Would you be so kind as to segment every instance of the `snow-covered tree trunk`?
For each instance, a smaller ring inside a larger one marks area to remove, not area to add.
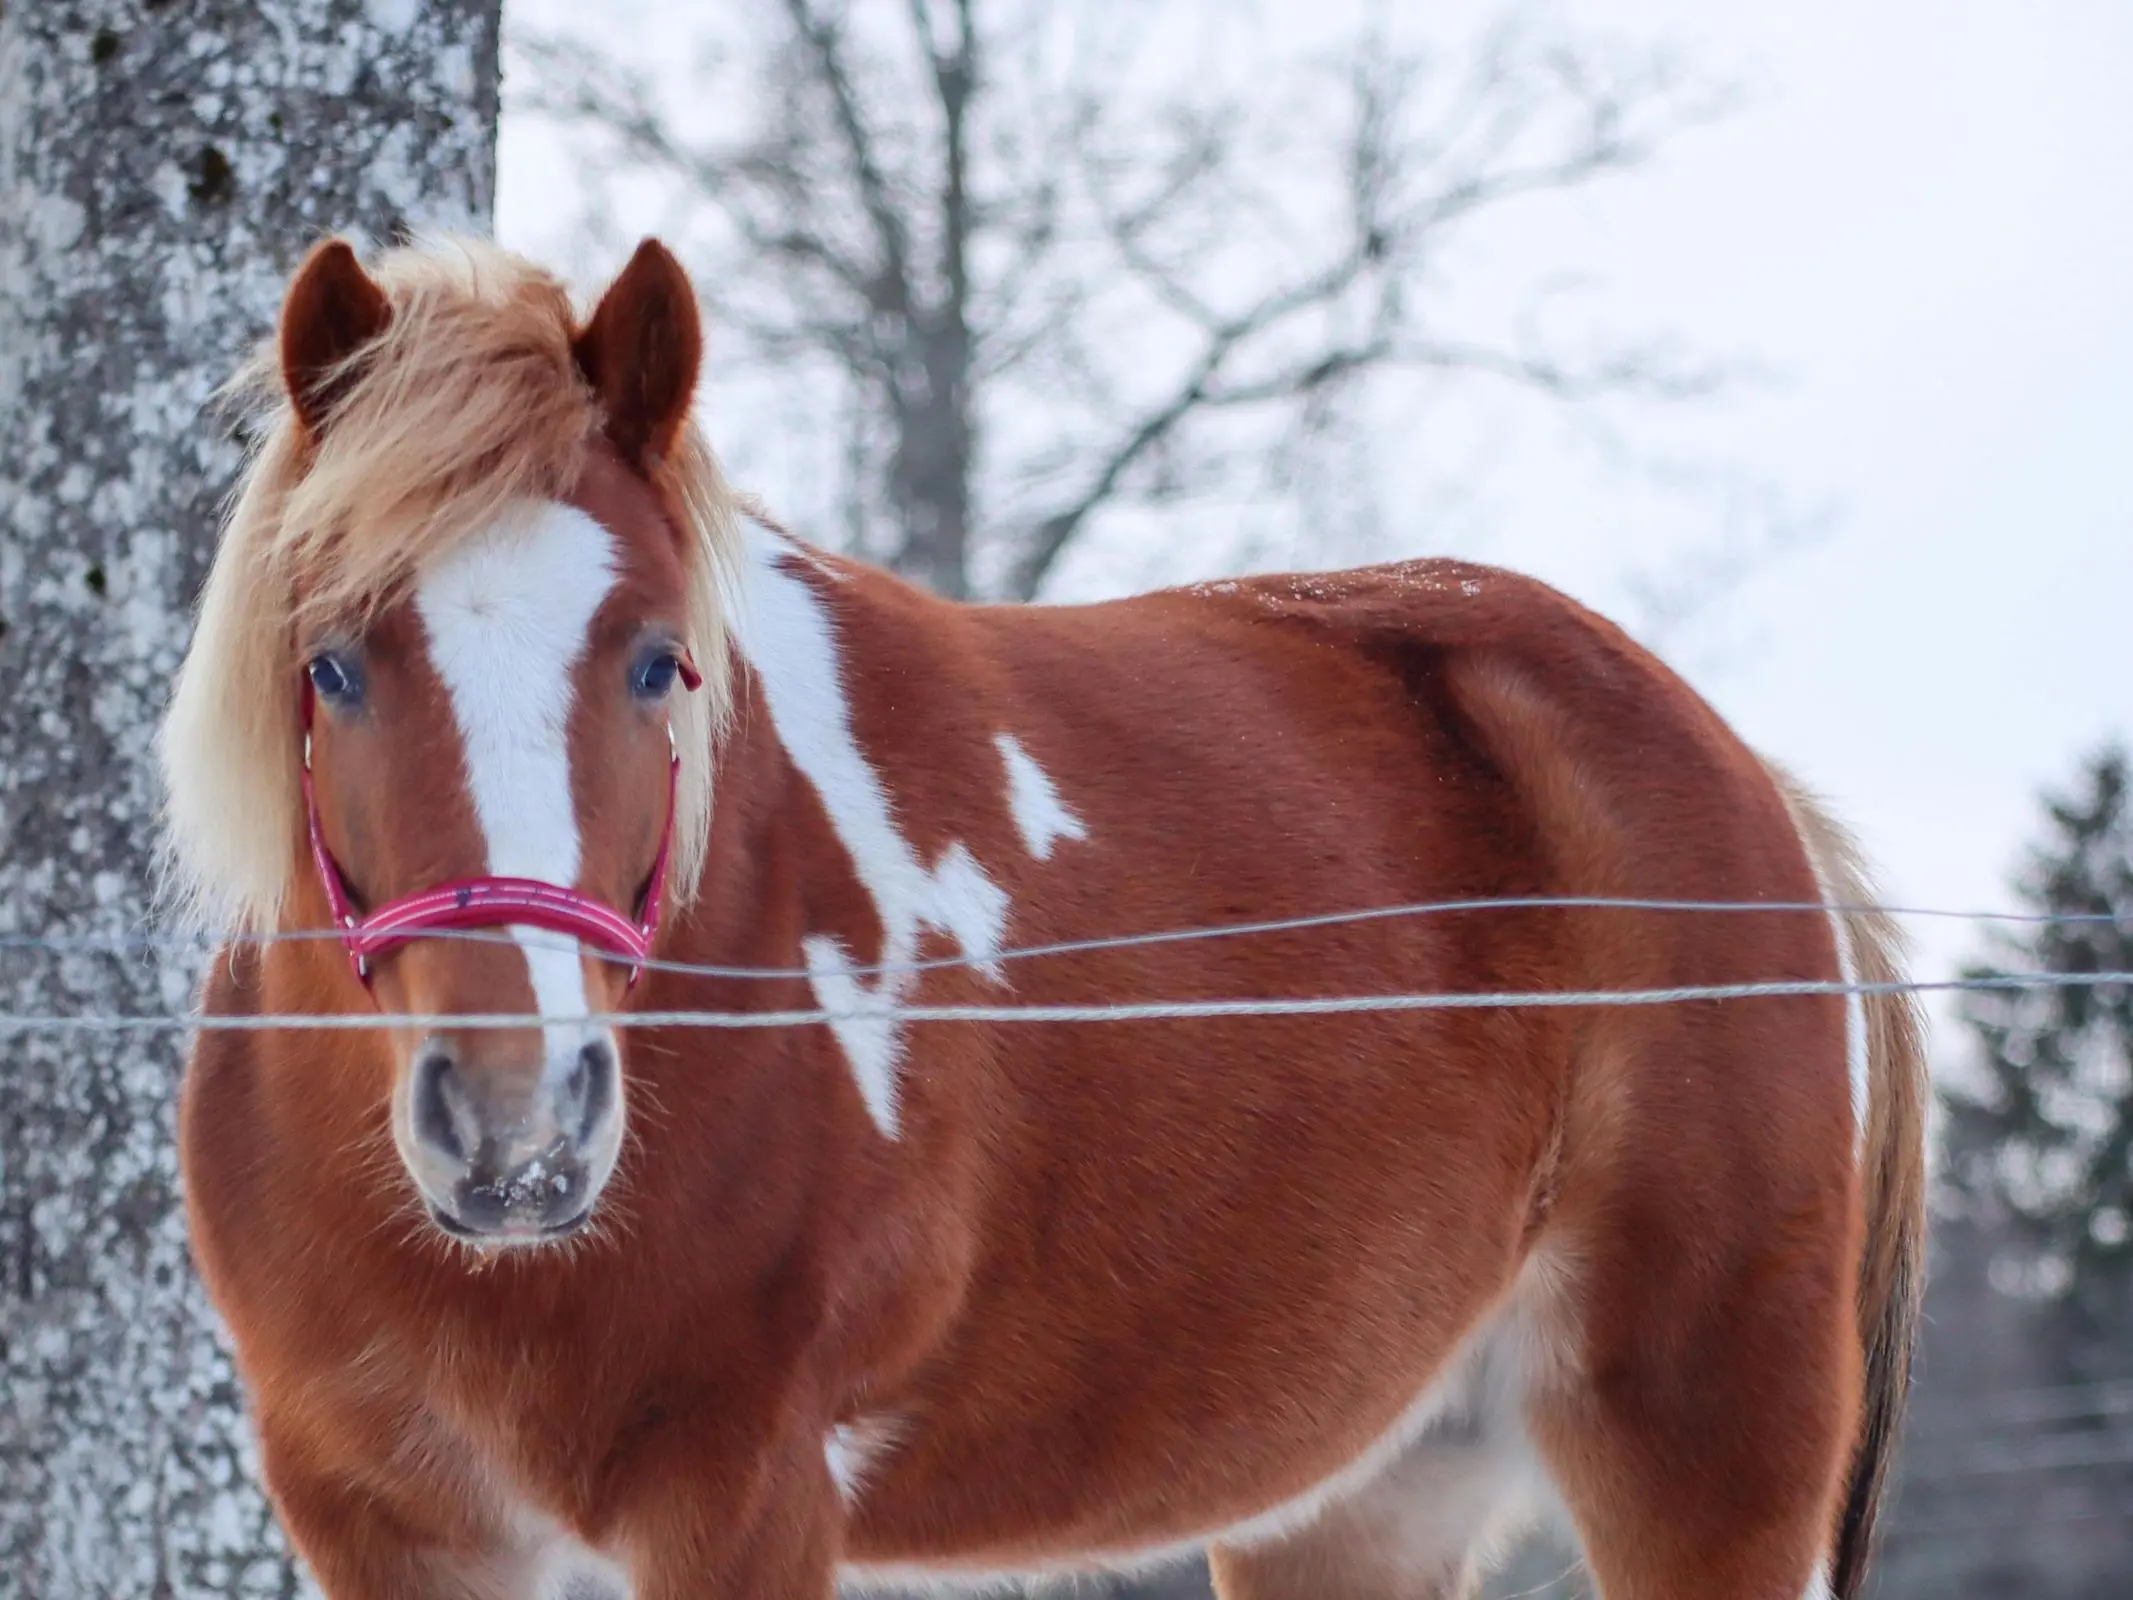
[[[0,0],[0,935],[108,935],[141,927],[150,905],[155,803],[149,748],[237,456],[228,428],[207,412],[213,391],[271,322],[283,278],[313,238],[337,230],[383,238],[409,226],[485,227],[492,199],[500,0]],[[172,1118],[179,1040],[0,1032],[0,1594],[49,1600],[295,1594],[301,1585],[259,1494],[231,1367],[191,1269],[176,1186]],[[188,1006],[200,959],[160,952],[34,954],[0,947],[0,1012],[174,1012]]]

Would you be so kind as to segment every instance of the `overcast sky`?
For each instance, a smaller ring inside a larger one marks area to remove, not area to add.
[[[1816,541],[1770,564],[1673,655],[1752,743],[1807,777],[1861,830],[1896,901],[1954,907],[2005,906],[2007,873],[2035,825],[2035,796],[2105,736],[2133,731],[2133,13],[2121,0],[1788,0],[1783,6],[1711,6],[1698,0],[1591,0],[1550,9],[1577,24],[1676,40],[1750,90],[1736,116],[1677,144],[1655,169],[1566,205],[1534,210],[1491,245],[1525,268],[1558,264],[1601,288],[1611,323],[1675,329],[1704,350],[1748,354],[1773,376],[1673,427],[1666,442],[1741,465],[1832,516]],[[1491,484],[1455,516],[1433,506],[1385,518],[1399,554],[1454,549],[1536,572],[1610,609],[1623,603],[1614,540],[1630,545],[1649,498],[1609,478],[1559,430],[1529,426],[1493,457]],[[552,250],[565,186],[547,142],[506,118],[499,223],[505,241]],[[1950,967],[1972,947],[1966,931],[1919,924],[1926,968]],[[1259,0],[1258,14],[1280,28],[1289,0]],[[1435,8],[1446,19],[1482,9],[1456,2]]]
[[[1740,433],[1733,449],[1834,500],[1840,515],[1820,546],[1764,575],[1736,606],[1749,647],[1707,675],[1690,672],[1749,739],[1825,789],[1864,833],[1895,899],[1947,907],[2006,904],[2005,874],[2034,825],[2036,788],[2065,778],[2080,752],[2133,725],[2133,8],[2111,0],[1887,0],[1715,8],[1680,0],[1607,0],[1574,13],[1703,38],[1718,58],[1750,63],[1765,89],[1731,124],[1683,144],[1662,170],[1609,200],[1584,235],[1623,304],[1647,304],[1719,348],[1752,348],[1789,375],[1784,385],[1710,421]],[[1579,535],[1575,506],[1520,527],[1505,556],[1547,574]],[[1958,954],[1962,936],[1920,926],[1936,963]]]

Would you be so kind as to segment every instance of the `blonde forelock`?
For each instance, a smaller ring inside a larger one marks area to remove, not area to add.
[[[249,418],[253,448],[233,497],[159,742],[166,787],[166,891],[176,911],[208,926],[263,931],[277,926],[303,849],[299,648],[337,625],[356,626],[456,542],[493,523],[513,501],[566,495],[600,434],[600,409],[571,352],[578,324],[565,286],[544,270],[482,241],[457,240],[394,248],[368,269],[392,308],[387,330],[353,357],[317,439],[303,427],[287,397],[274,344],[256,351],[227,391]],[[677,904],[694,894],[708,828],[711,745],[722,725],[728,690],[720,589],[735,543],[733,500],[712,453],[692,423],[654,479],[688,523],[691,638],[711,694],[685,697],[675,719],[684,762],[670,893]]]

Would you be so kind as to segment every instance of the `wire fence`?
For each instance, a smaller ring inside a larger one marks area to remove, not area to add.
[[[0,1037],[33,1034],[109,1035],[276,1030],[312,1033],[402,1028],[515,1029],[550,1024],[628,1028],[779,1029],[878,1020],[918,1024],[1075,1025],[1488,1010],[1679,1005],[1793,997],[1995,992],[2072,987],[2133,989],[2133,969],[2092,971],[1980,971],[1949,977],[1873,983],[1792,977],[1646,988],[1268,995],[1064,1003],[916,1004],[898,998],[902,985],[884,982],[874,994],[847,982],[851,1000],[804,1007],[649,1009],[588,1015],[351,1012],[238,1015],[49,1012],[0,1015]],[[684,978],[737,983],[785,983],[822,978],[885,980],[972,969],[995,981],[1006,964],[1354,927],[1400,920],[1549,913],[1738,917],[1745,915],[1884,916],[2032,928],[2096,928],[2133,940],[2133,918],[2105,912],[2022,912],[1794,901],[1711,901],[1625,897],[1506,897],[1432,901],[1021,945],[992,951],[815,969],[650,959],[645,968]],[[1961,1413],[1920,1420],[1910,1433],[1902,1487],[1928,1496],[1971,1493],[2006,1478],[2076,1487],[2133,1468],[2133,1377],[1976,1395]],[[0,957],[155,954],[339,941],[339,931],[328,928],[236,934],[152,929],[70,934],[0,933]],[[2010,1518],[1938,1517],[1894,1521],[1892,1541],[1988,1536],[2016,1526],[2085,1522],[2121,1514],[2071,1503]],[[422,939],[578,950],[578,941],[539,932],[427,930]]]
[[[1944,920],[2013,926],[2110,926],[2133,940],[2133,916],[2105,913],[1974,910],[1815,901],[1717,900],[1597,896],[1506,896],[1409,902],[1357,909],[1011,946],[982,956],[970,954],[841,967],[845,976],[868,977],[976,968],[1032,959],[1259,936],[1352,925],[1486,912],[1619,911],[1671,914],[1804,914],[1820,916],[1883,916],[1911,920]],[[204,951],[227,947],[340,940],[340,930],[329,928],[261,932],[145,930],[64,935],[0,933],[0,951],[34,950],[56,953],[122,953],[132,950],[186,949]],[[642,963],[647,970],[738,980],[804,978],[814,975],[808,968],[710,964],[651,959]],[[429,929],[421,938],[512,944],[542,943],[544,938],[477,929]],[[558,936],[544,940],[549,948],[573,948],[576,941]]]
[[[909,1004],[888,989],[811,1007],[638,1010],[562,1016],[522,1012],[455,1013],[363,1012],[208,1015],[169,1013],[24,1013],[0,1016],[0,1034],[90,1034],[278,1030],[315,1032],[428,1027],[499,1029],[572,1024],[640,1028],[760,1029],[808,1027],[860,1021],[1059,1025],[1475,1010],[1646,1006],[1811,996],[1845,997],[2133,985],[2133,970],[1976,972],[1949,978],[1877,982],[1790,978],[1636,988],[1180,998],[1076,1003]],[[974,969],[994,979],[1003,963],[1334,928],[1395,920],[1499,912],[1622,912],[1732,916],[1784,914],[1948,919],[2022,926],[2105,926],[2133,938],[2133,920],[2110,913],[1974,911],[1802,901],[1702,900],[1624,897],[1536,896],[1432,901],[1015,946],[993,951],[823,969],[647,960],[646,969],[704,979],[742,981],[885,978]],[[0,953],[88,954],[256,946],[339,940],[338,929],[221,934],[151,930],[61,935],[0,934]],[[428,930],[421,938],[579,950],[576,940],[494,930]]]

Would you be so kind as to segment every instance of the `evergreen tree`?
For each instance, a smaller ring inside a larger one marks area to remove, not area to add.
[[[2133,1281],[2133,985],[2098,985],[1977,992],[1968,999],[1963,1016],[1979,1042],[1982,1072],[1944,1092],[1949,1121],[1947,1180],[1955,1203],[2003,1240],[2002,1275],[2031,1295],[2099,1305],[2116,1300]],[[2020,899],[2034,911],[2093,920],[2053,922],[1996,941],[1997,963],[1971,969],[1974,976],[2026,969],[2075,974],[2133,970],[2133,822],[2127,751],[2112,744],[2087,760],[2072,795],[2046,798],[2047,830],[2017,882]]]

